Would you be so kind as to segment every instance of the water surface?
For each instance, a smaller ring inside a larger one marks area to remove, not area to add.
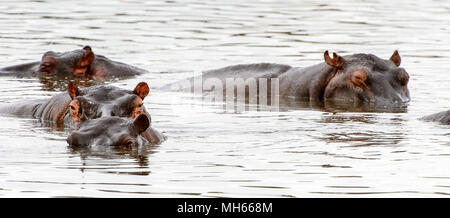
[[[43,1],[3,1],[0,5],[0,67],[38,60],[46,50],[67,51],[90,45],[95,53],[149,70],[151,73],[130,79],[108,81],[114,85],[131,89],[140,81],[147,81],[151,87],[150,96],[144,101],[152,116],[153,126],[166,134],[170,139],[159,146],[114,149],[99,147],[80,149],[68,147],[65,141],[68,131],[58,131],[29,118],[0,117],[0,197],[60,197],[65,196],[88,197],[447,197],[450,193],[450,127],[418,120],[422,116],[449,109],[450,100],[450,4],[445,1],[343,1],[335,2],[295,1],[192,1],[103,1]],[[296,66],[308,66],[322,61],[324,49],[344,54],[369,53],[388,59],[396,48],[402,56],[402,65],[411,76],[409,87],[412,100],[405,111],[398,113],[336,112],[303,107],[277,111],[253,110],[235,113],[179,93],[158,91],[157,87],[191,76],[198,75],[204,70],[245,63],[271,62]],[[46,98],[59,92],[63,87],[33,78],[1,77],[0,82],[0,103]]]

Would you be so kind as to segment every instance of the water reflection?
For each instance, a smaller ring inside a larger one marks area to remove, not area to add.
[[[280,107],[281,111],[285,111],[299,109],[305,109],[318,110],[335,113],[340,112],[373,112],[380,113],[378,112],[399,113],[406,113],[408,104],[403,103],[395,104],[385,104],[381,102],[375,104],[367,102],[357,102],[341,101],[343,102],[335,101],[305,101],[282,97],[280,100]]]
[[[79,77],[74,77],[70,78],[66,77],[61,77],[54,75],[52,76],[40,76],[38,79],[39,81],[42,85],[42,90],[47,91],[57,92],[61,91],[65,91],[67,87],[68,81],[72,81],[76,86],[81,87],[87,87],[104,84],[105,82],[114,81],[114,79],[113,78],[109,79],[103,79],[99,80],[91,78]]]
[[[241,113],[247,111],[276,111],[285,112],[299,110],[311,110],[328,112],[332,113],[347,112],[370,113],[374,112],[375,113],[406,113],[408,110],[408,103],[390,104],[386,104],[380,103],[376,104],[362,102],[356,103],[352,102],[322,101],[316,101],[302,100],[285,97],[279,97],[277,104],[273,105],[270,101],[264,104],[259,104],[259,102],[255,104],[249,103],[248,98],[245,98],[246,102],[245,103],[237,101],[236,98],[229,99],[224,97],[222,101],[215,99],[211,94],[206,92],[201,96],[190,93],[180,97],[176,100],[172,100],[172,102],[182,102],[201,105],[221,110],[226,113]],[[170,95],[173,94],[169,92],[166,94]]]
[[[151,173],[149,165],[149,156],[155,153],[156,145],[145,145],[141,146],[112,146],[108,147],[104,146],[96,146],[92,147],[68,146],[69,152],[74,155],[79,155],[81,162],[80,166],[73,166],[69,168],[77,168],[81,171],[84,172],[88,170],[96,170],[97,166],[102,166],[101,169],[106,173],[119,174],[140,175],[145,176]],[[134,160],[131,163],[130,160]]]
[[[330,124],[326,131],[322,132],[323,135],[316,138],[324,141],[326,143],[343,143],[345,144],[339,147],[353,147],[376,146],[395,146],[401,143],[406,138],[406,134],[402,131],[407,120],[400,118],[392,118],[389,120],[382,119],[382,122],[378,116],[372,114],[348,113],[341,113],[337,114],[324,114],[319,123]],[[386,127],[387,128],[378,128],[379,125]]]

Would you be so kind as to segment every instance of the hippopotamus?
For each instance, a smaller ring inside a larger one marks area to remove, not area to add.
[[[150,124],[149,118],[145,114],[141,114],[135,119],[116,117],[103,117],[83,122],[77,130],[72,132],[67,138],[68,144],[72,146],[90,146],[94,145],[107,146],[138,146],[143,145],[145,140],[143,140],[140,134],[147,130]]]
[[[201,76],[190,78],[186,80],[170,84],[162,87],[163,90],[186,90],[194,91],[196,80],[203,80],[201,88],[203,92],[217,91],[216,87],[226,87],[226,83],[229,78],[245,80],[245,90],[246,98],[250,93],[260,95],[260,81],[267,81],[267,96],[276,95],[290,99],[312,102],[326,102],[359,105],[363,103],[391,105],[396,104],[402,104],[410,101],[410,96],[408,86],[410,76],[404,68],[400,67],[401,59],[399,52],[395,51],[389,59],[383,59],[371,54],[356,54],[341,56],[334,52],[331,58],[329,52],[324,51],[324,62],[307,67],[293,67],[288,65],[269,63],[245,64],[231,66],[203,72]],[[249,90],[250,84],[247,79],[255,79],[254,91]],[[270,86],[277,80],[278,93],[272,93],[274,89]],[[210,79],[219,79],[222,83],[207,82]]]
[[[43,54],[41,61],[38,61],[0,68],[0,75],[4,75],[24,77],[42,76],[75,77],[86,77],[95,78],[132,76],[147,73],[146,70],[123,63],[111,60],[101,55],[95,54],[90,46],[85,46],[84,48],[65,52],[59,52],[49,51]]]
[[[450,110],[446,110],[448,111],[444,111],[429,115],[422,118],[420,119],[427,121],[439,122],[439,123],[447,125],[450,125]]]
[[[121,117],[135,120],[142,114],[146,115],[149,120],[152,118],[145,108],[143,101],[150,91],[147,83],[141,82],[132,90],[128,90],[113,86],[107,86],[103,85],[84,88],[80,88],[68,81],[67,91],[53,96],[49,99],[37,100],[10,104],[0,107],[0,113],[21,116],[29,116],[38,119],[42,122],[49,122],[55,124],[62,124],[77,129],[86,121],[107,117]],[[164,136],[150,126],[139,134],[151,144],[158,144],[165,140]],[[90,122],[90,127],[96,122]],[[115,123],[120,124],[120,122]]]

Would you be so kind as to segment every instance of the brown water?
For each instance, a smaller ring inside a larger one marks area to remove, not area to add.
[[[450,193],[450,127],[421,121],[419,117],[450,108],[450,4],[446,1],[341,1],[337,2],[281,1],[114,1],[47,1],[2,1],[0,5],[0,67],[38,60],[46,50],[67,51],[90,45],[96,53],[149,70],[152,73],[129,79],[109,82],[115,85],[132,89],[139,81],[147,81],[153,89],[145,102],[152,115],[153,126],[166,134],[170,139],[159,146],[128,149],[115,149],[99,147],[72,150],[65,141],[68,131],[57,131],[30,119],[0,116],[0,197],[46,197],[69,196],[103,197],[447,197]],[[321,110],[302,108],[276,112],[265,111],[225,112],[216,105],[208,105],[179,93],[162,92],[155,89],[165,84],[198,74],[203,70],[241,63],[269,62],[305,66],[321,62],[323,51],[328,49],[343,54],[370,53],[387,59],[396,48],[402,56],[402,64],[412,77],[409,85],[412,99],[405,113],[329,113]],[[30,99],[47,98],[59,91],[46,88],[39,80],[2,77],[0,81],[0,103]],[[179,98],[187,100],[174,103]]]

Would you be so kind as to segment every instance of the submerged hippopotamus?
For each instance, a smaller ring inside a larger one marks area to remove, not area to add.
[[[214,91],[218,88],[224,88],[228,79],[235,79],[240,78],[245,81],[245,93],[247,97],[250,93],[260,95],[261,81],[266,81],[268,96],[278,94],[273,92],[272,83],[278,79],[279,90],[278,95],[282,97],[303,101],[316,102],[335,102],[356,105],[364,103],[391,105],[393,103],[404,103],[410,101],[410,96],[408,88],[409,75],[404,68],[400,67],[401,57],[396,50],[388,61],[371,54],[357,54],[341,56],[335,53],[330,57],[328,51],[324,51],[324,62],[312,66],[301,68],[278,64],[262,63],[256,64],[236,65],[204,72],[201,76],[191,78],[187,80],[167,85],[161,88],[167,90],[179,90],[186,89],[194,91],[195,81],[199,79],[203,80],[202,91]],[[252,81],[256,81],[253,85],[255,90],[249,90]],[[208,81],[215,78],[216,82]]]
[[[145,143],[140,134],[146,131],[150,125],[150,121],[146,114],[140,114],[136,119],[132,119],[119,117],[103,117],[96,119],[86,121],[81,124],[78,130],[74,131],[66,138],[69,145],[76,146],[106,145],[109,146],[139,146]]]
[[[60,52],[48,51],[42,56],[41,61],[39,61],[0,68],[0,75],[13,75],[22,77],[41,76],[77,77],[93,77],[95,78],[110,77],[133,76],[149,72],[148,71],[123,63],[111,60],[101,55],[94,54],[90,46],[85,46],[84,48],[66,52]]]
[[[97,86],[80,89],[69,81],[66,92],[56,95],[48,99],[9,104],[0,108],[0,113],[9,114],[20,116],[29,116],[39,119],[43,122],[50,122],[56,124],[63,124],[76,128],[82,127],[82,129],[88,127],[83,127],[83,123],[90,120],[107,117],[120,117],[135,120],[142,114],[146,115],[148,121],[152,118],[143,105],[143,101],[149,92],[148,84],[144,82],[139,83],[134,90],[127,90],[113,86]],[[139,134],[150,143],[154,144],[158,144],[166,139],[163,135],[151,127],[149,127],[144,131]],[[98,122],[90,122],[86,125],[91,126]],[[122,122],[113,122],[119,124]]]
[[[444,111],[437,113],[426,116],[420,119],[427,121],[439,122],[439,123],[443,124],[450,125],[450,110],[446,110],[448,111]]]

